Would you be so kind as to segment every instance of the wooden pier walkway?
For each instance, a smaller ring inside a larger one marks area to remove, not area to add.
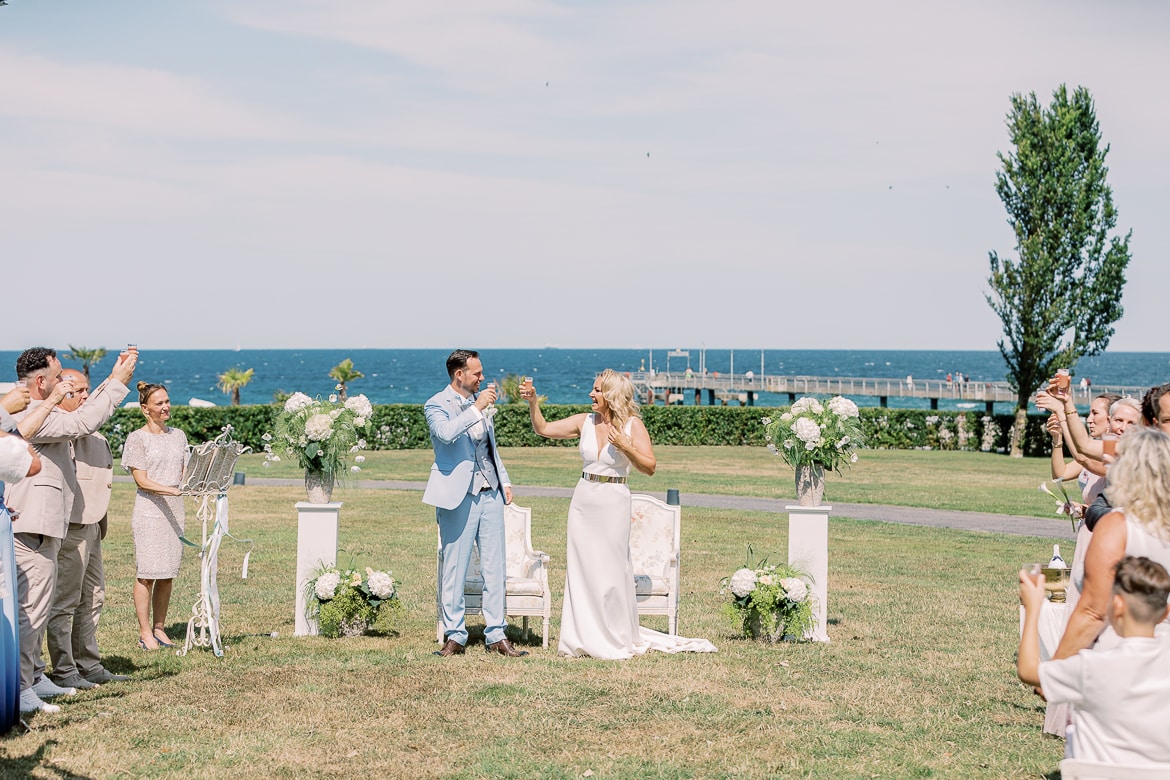
[[[786,376],[775,375],[759,376],[750,371],[740,374],[700,374],[689,370],[684,372],[655,372],[637,371],[628,373],[643,402],[683,404],[688,394],[693,394],[694,404],[701,405],[705,394],[707,405],[734,402],[752,407],[761,393],[786,396],[789,405],[802,395],[839,395],[862,401],[877,398],[879,407],[887,407],[889,397],[929,399],[931,409],[938,409],[940,400],[952,401],[973,407],[981,403],[990,415],[995,403],[1016,403],[1016,394],[1006,382],[947,381],[943,379]],[[1088,388],[1073,387],[1076,404],[1086,408],[1093,397],[1106,391],[1140,398],[1148,388],[1135,386],[1095,385]]]

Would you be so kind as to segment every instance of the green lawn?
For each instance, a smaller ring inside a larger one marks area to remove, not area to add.
[[[1000,513],[1051,518],[1055,503],[1038,491],[1038,485],[1050,477],[1049,459],[1016,459],[988,453],[875,450],[862,452],[859,462],[840,474],[827,474],[826,502],[883,504]],[[631,478],[632,490],[664,492],[667,488],[678,488],[686,492],[791,499],[795,496],[793,469],[761,447],[672,447],[657,447],[658,470],[654,478],[635,473]],[[579,474],[580,459],[575,448],[540,447],[536,448],[502,448],[501,455],[516,485],[573,487]],[[424,481],[433,460],[431,450],[370,451],[357,478]],[[242,457],[240,469],[253,476],[302,477],[304,472],[286,461],[265,468],[260,455]]]
[[[785,515],[693,508],[684,510],[681,634],[708,637],[720,648],[716,655],[651,655],[624,662],[561,659],[554,653],[564,564],[566,499],[532,498],[535,545],[551,554],[554,591],[553,649],[541,651],[538,636],[513,636],[533,652],[526,660],[488,657],[474,643],[465,657],[434,659],[435,520],[417,492],[342,489],[341,559],[393,569],[405,606],[397,623],[382,635],[340,640],[292,637],[296,518],[293,506],[304,490],[248,485],[231,489],[232,531],[255,541],[248,580],[238,579],[245,547],[226,541],[221,554],[220,587],[226,654],[219,659],[200,649],[186,657],[138,651],[130,596],[133,570],[129,525],[130,485],[116,484],[106,556],[109,597],[99,636],[110,668],[134,677],[64,701],[62,714],[33,716],[31,732],[0,739],[0,777],[462,777],[735,778],[1045,777],[1055,772],[1063,745],[1041,735],[1042,703],[1014,679],[1014,652],[1019,627],[1014,576],[1020,562],[1042,558],[1054,540],[878,524],[834,516],[830,524],[829,644],[763,645],[740,637],[722,615],[718,581],[744,562],[747,544],[783,559],[787,536]],[[829,482],[832,499],[851,502],[871,488],[888,504],[914,504],[918,479],[953,494],[964,481],[973,507],[993,492],[1024,497],[1042,463],[998,457],[889,452],[883,468],[904,471],[884,476],[866,463]],[[661,451],[661,475],[634,488],[787,496],[792,476],[783,464],[753,449],[703,449]],[[571,484],[574,457],[551,463],[558,450],[505,452],[518,484]],[[429,464],[428,453],[375,453],[364,476],[422,480]],[[181,637],[198,589],[198,558],[187,554],[173,597],[171,634]],[[199,536],[189,504],[188,536]],[[987,468],[965,481],[965,469]],[[665,630],[664,617],[645,622]]]

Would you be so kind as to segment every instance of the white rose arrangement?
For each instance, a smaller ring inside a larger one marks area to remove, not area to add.
[[[781,457],[791,466],[817,465],[839,472],[842,466],[856,462],[858,458],[856,450],[864,446],[859,410],[855,403],[839,395],[823,404],[814,397],[806,396],[797,400],[790,409],[775,420],[766,417],[761,421],[765,428],[765,437],[769,451]]]
[[[307,471],[315,471],[336,477],[345,474],[347,458],[366,448],[366,438],[373,414],[372,403],[363,395],[352,396],[340,404],[334,394],[327,399],[312,398],[298,391],[288,398],[276,420],[273,432],[263,434],[265,466],[281,461],[282,456],[294,459]],[[362,469],[355,464],[349,470],[355,473]],[[360,463],[365,459],[354,459]]]

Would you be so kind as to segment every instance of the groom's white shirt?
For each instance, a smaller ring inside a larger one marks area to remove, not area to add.
[[[501,487],[511,484],[498,452],[492,421],[476,408],[472,400],[459,394],[450,384],[426,402],[424,410],[430,431],[435,455],[422,500],[426,504],[448,510],[457,508],[468,493],[476,470],[475,457],[475,442],[471,429],[482,421],[486,429],[492,455]]]

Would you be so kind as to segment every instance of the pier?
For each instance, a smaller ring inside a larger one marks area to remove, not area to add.
[[[643,403],[683,404],[690,395],[695,405],[726,405],[731,402],[752,407],[761,393],[786,396],[789,405],[802,395],[839,395],[851,398],[877,398],[879,407],[887,407],[889,398],[928,399],[931,409],[938,409],[940,400],[956,401],[972,408],[983,403],[986,413],[991,414],[995,403],[1016,403],[1018,397],[1007,382],[948,381],[944,379],[878,378],[757,375],[751,370],[741,374],[697,373],[689,369],[682,372],[635,371],[628,374]],[[1087,407],[1092,398],[1105,391],[1140,399],[1148,388],[1143,386],[1094,385],[1087,388],[1072,387],[1074,400],[1080,406]]]

